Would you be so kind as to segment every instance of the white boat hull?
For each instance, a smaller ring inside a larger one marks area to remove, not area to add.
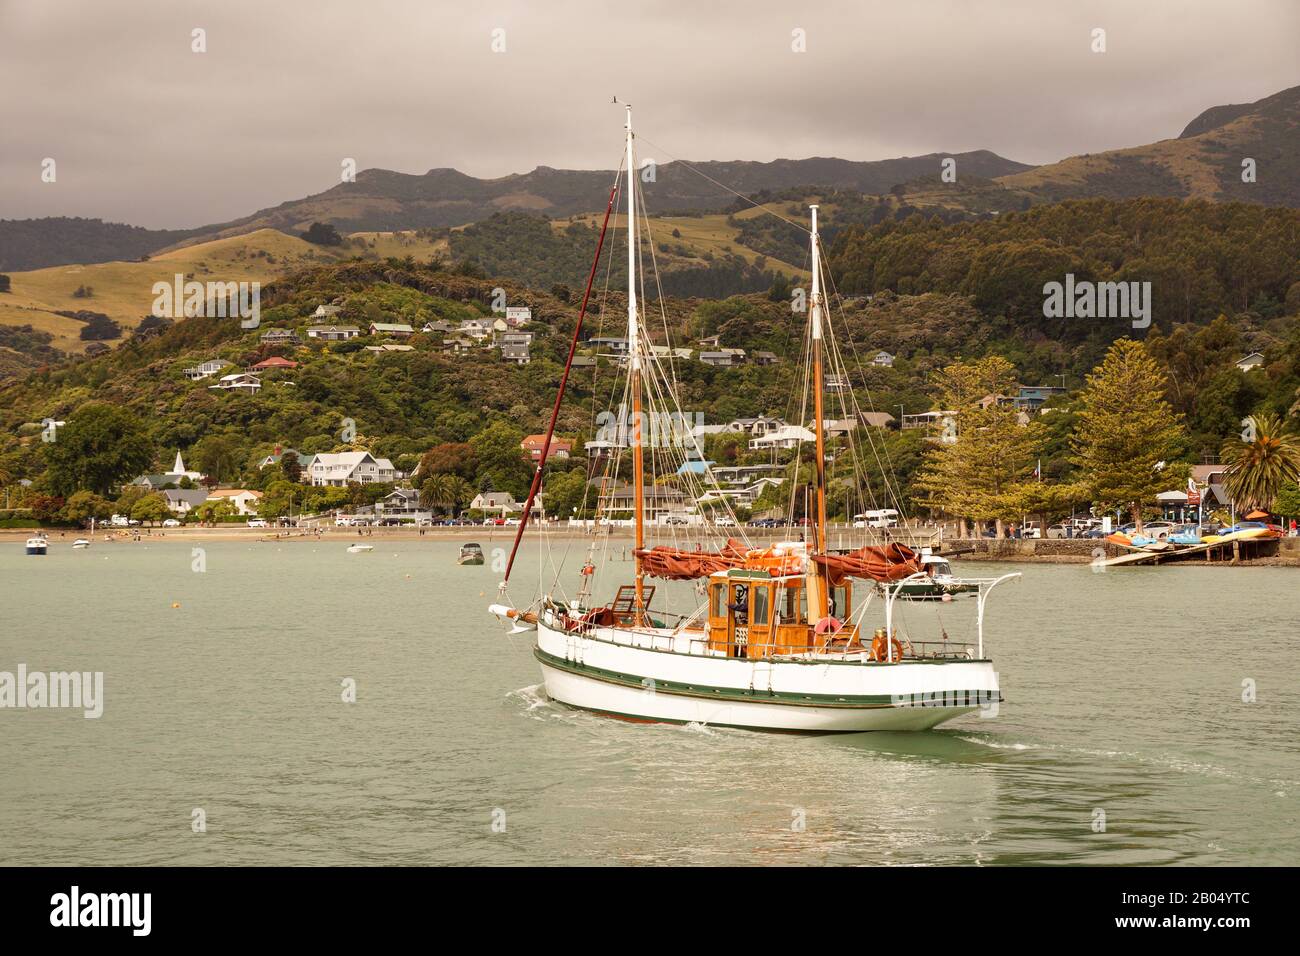
[[[650,632],[603,628],[587,638],[539,623],[536,651],[549,698],[570,706],[635,721],[707,724],[773,731],[820,732],[909,731],[928,730],[954,717],[978,711],[992,717],[1001,698],[996,674],[990,661],[907,661],[890,664],[839,660],[795,661],[745,660],[692,652],[704,650],[702,642],[664,630]]]

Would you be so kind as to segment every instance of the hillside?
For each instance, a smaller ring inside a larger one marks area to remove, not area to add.
[[[1145,196],[1168,196],[1211,200],[1253,202],[1268,205],[1300,207],[1300,85],[1249,104],[1212,107],[1190,122],[1179,137],[1142,146],[1074,157],[1026,171],[995,177],[1001,186],[1033,195],[1037,201],[1057,201],[1068,198],[1100,197],[1118,199]],[[1248,157],[1257,160],[1257,182],[1242,183],[1242,160]]]
[[[446,242],[392,234],[363,233],[352,236],[344,247],[321,246],[266,228],[244,235],[191,245],[142,260],[59,266],[26,272],[10,272],[11,292],[0,295],[0,326],[28,327],[52,337],[47,345],[65,352],[82,352],[90,342],[80,337],[86,323],[66,313],[101,313],[119,324],[126,334],[151,312],[154,282],[172,282],[176,274],[201,281],[269,281],[278,276],[316,263],[333,262],[357,256],[374,260],[391,256],[429,256],[445,252]],[[121,337],[107,340],[108,345],[120,344]],[[7,371],[0,356],[0,378]],[[48,356],[38,355],[37,360],[48,361]]]

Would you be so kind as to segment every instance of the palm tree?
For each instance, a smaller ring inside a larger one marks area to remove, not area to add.
[[[449,495],[448,502],[452,506],[454,514],[458,514],[460,510],[470,503],[476,494],[470,483],[460,476],[451,475],[449,483]]]
[[[437,474],[429,477],[423,482],[420,492],[420,503],[426,507],[442,509],[452,502],[453,494],[451,483],[451,476],[446,474]]]
[[[1234,501],[1243,507],[1252,506],[1267,511],[1271,509],[1282,485],[1300,478],[1300,438],[1288,432],[1285,423],[1275,414],[1260,414],[1248,419],[1248,427],[1241,438],[1230,440],[1224,444],[1221,453],[1225,468],[1224,485]]]

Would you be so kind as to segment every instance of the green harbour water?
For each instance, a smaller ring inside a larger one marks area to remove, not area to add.
[[[576,712],[545,700],[528,633],[512,635],[485,611],[500,578],[486,531],[487,566],[459,567],[457,541],[371,539],[373,554],[347,554],[347,537],[284,542],[155,540],[101,543],[79,552],[57,536],[45,558],[26,557],[19,538],[0,542],[0,671],[103,671],[104,714],[88,720],[77,710],[0,708],[0,865],[411,864],[1054,864],[1295,865],[1300,859],[1300,573],[1290,568],[1167,567],[1092,572],[1087,565],[957,563],[957,572],[984,577],[1019,570],[1024,578],[999,588],[989,602],[986,638],[1006,699],[995,720],[971,715],[924,734],[776,735],[698,726],[635,725]],[[905,609],[904,627],[941,614],[953,638],[972,636],[973,601]],[[512,594],[530,597],[539,579],[539,546],[521,550]],[[631,567],[617,555],[599,562],[600,594],[626,579]],[[558,542],[571,553],[562,580],[575,587],[584,544]],[[346,678],[356,681],[356,703],[342,701]],[[206,832],[193,832],[194,809],[205,815]],[[1253,682],[1257,700],[1243,702],[1243,682]]]

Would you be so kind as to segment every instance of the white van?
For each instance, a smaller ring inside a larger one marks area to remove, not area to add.
[[[893,509],[880,509],[865,512],[854,516],[853,528],[891,528],[897,524],[898,512]]]

